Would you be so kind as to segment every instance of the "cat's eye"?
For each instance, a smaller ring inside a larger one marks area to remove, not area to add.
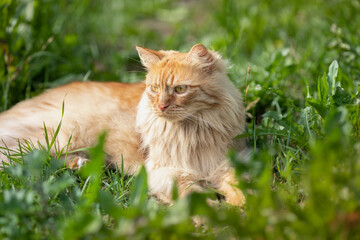
[[[185,85],[178,85],[180,86],[176,86],[174,89],[176,93],[183,93],[187,90],[187,86]]]
[[[151,91],[157,93],[159,90],[159,86],[153,85],[151,85]]]

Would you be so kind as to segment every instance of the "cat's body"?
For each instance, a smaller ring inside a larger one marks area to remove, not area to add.
[[[66,146],[71,134],[72,138],[69,150],[93,146],[96,140],[96,136],[104,130],[109,130],[105,148],[111,163],[120,164],[122,154],[125,166],[132,174],[140,164],[145,164],[149,176],[148,180],[150,192],[166,203],[170,201],[173,181],[177,181],[180,194],[184,195],[190,191],[200,191],[205,185],[217,189],[225,195],[227,202],[236,205],[241,205],[246,201],[241,191],[233,186],[236,182],[233,171],[226,158],[226,153],[232,142],[232,138],[241,133],[244,126],[244,111],[240,94],[226,76],[226,70],[219,56],[215,53],[207,51],[203,45],[196,45],[187,53],[179,53],[175,51],[155,51],[137,47],[140,57],[148,72],[145,83],[133,84],[109,83],[74,83],[50,90],[39,96],[18,104],[8,111],[0,114],[0,137],[11,150],[18,146],[17,140],[23,138],[44,143],[43,121],[53,132],[60,122],[63,100],[65,104],[65,111],[57,144],[60,148]]]
[[[29,140],[37,146],[38,140],[42,145],[46,146],[45,139],[44,122],[50,138],[59,124],[62,117],[62,105],[64,101],[64,114],[60,131],[56,139],[56,143],[60,149],[67,145],[70,137],[72,138],[69,147],[69,151],[93,146],[99,134],[107,130],[106,148],[105,152],[111,156],[110,162],[121,165],[121,154],[125,160],[125,169],[133,173],[138,164],[142,164],[145,156],[139,151],[140,143],[140,135],[135,131],[136,111],[136,107],[145,88],[143,83],[134,84],[114,83],[84,82],[75,82],[53,89],[51,89],[40,95],[31,99],[19,103],[9,110],[0,114],[0,137],[4,142],[0,142],[0,146],[4,146],[5,143],[8,148],[15,149],[18,147],[18,138],[21,142],[24,139]],[[7,161],[7,159],[4,155],[0,154],[0,159]]]

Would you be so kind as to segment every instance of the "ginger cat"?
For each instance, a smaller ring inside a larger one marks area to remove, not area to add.
[[[45,144],[43,125],[44,121],[49,132],[54,132],[61,118],[63,100],[65,107],[62,125],[56,143],[59,148],[66,146],[71,135],[72,136],[69,151],[94,145],[98,135],[104,130],[108,132],[105,150],[109,157],[107,162],[120,165],[122,155],[124,160],[124,167],[132,174],[141,164],[145,164],[148,174],[149,193],[166,203],[171,202],[173,181],[177,181],[180,197],[192,191],[201,191],[206,185],[216,189],[224,195],[227,202],[233,205],[242,206],[245,202],[245,197],[237,187],[233,171],[226,157],[227,151],[232,144],[232,139],[243,131],[245,118],[241,95],[227,77],[225,65],[217,53],[209,51],[201,44],[197,44],[187,53],[180,53],[176,51],[158,51],[137,47],[141,61],[147,70],[145,83],[130,84],[118,83],[77,82],[49,90],[34,98],[19,103],[9,110],[0,114],[0,146],[12,149],[18,148],[18,141],[30,140],[35,143]],[[82,154],[68,157],[67,164],[71,167],[79,167],[86,159]],[[8,157],[0,154],[0,160],[7,161]]]

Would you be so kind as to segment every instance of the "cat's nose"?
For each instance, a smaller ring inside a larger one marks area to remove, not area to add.
[[[165,104],[159,104],[158,107],[163,113],[169,105]]]

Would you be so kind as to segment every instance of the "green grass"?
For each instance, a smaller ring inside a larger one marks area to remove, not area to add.
[[[243,212],[222,204],[210,208],[205,201],[214,194],[194,194],[184,199],[175,199],[173,206],[163,206],[147,197],[146,174],[143,169],[137,177],[126,176],[124,169],[106,170],[103,165],[102,147],[105,136],[100,136],[98,145],[89,150],[92,161],[79,171],[72,171],[64,167],[63,161],[48,154],[52,139],[48,139],[48,145],[32,151],[37,144],[29,143],[21,149],[14,163],[0,171],[0,239],[108,239],[115,238],[144,239],[182,239],[186,238],[227,239],[231,237],[247,239],[359,239],[360,235],[360,39],[358,27],[360,23],[360,4],[357,0],[275,1],[226,0],[194,1],[153,0],[149,1],[99,1],[81,0],[75,1],[1,0],[0,8],[0,111],[4,111],[19,101],[37,95],[46,89],[75,80],[88,80],[133,82],[143,80],[144,74],[134,47],[138,45],[156,49],[174,49],[187,52],[193,44],[200,42],[222,54],[230,62],[229,76],[243,94],[248,116],[246,133],[237,137],[248,138],[248,146],[252,153],[249,161],[244,161],[230,151],[229,156],[236,168],[241,186],[247,196],[247,205]],[[196,214],[206,219],[203,227],[195,228],[192,219]]]

